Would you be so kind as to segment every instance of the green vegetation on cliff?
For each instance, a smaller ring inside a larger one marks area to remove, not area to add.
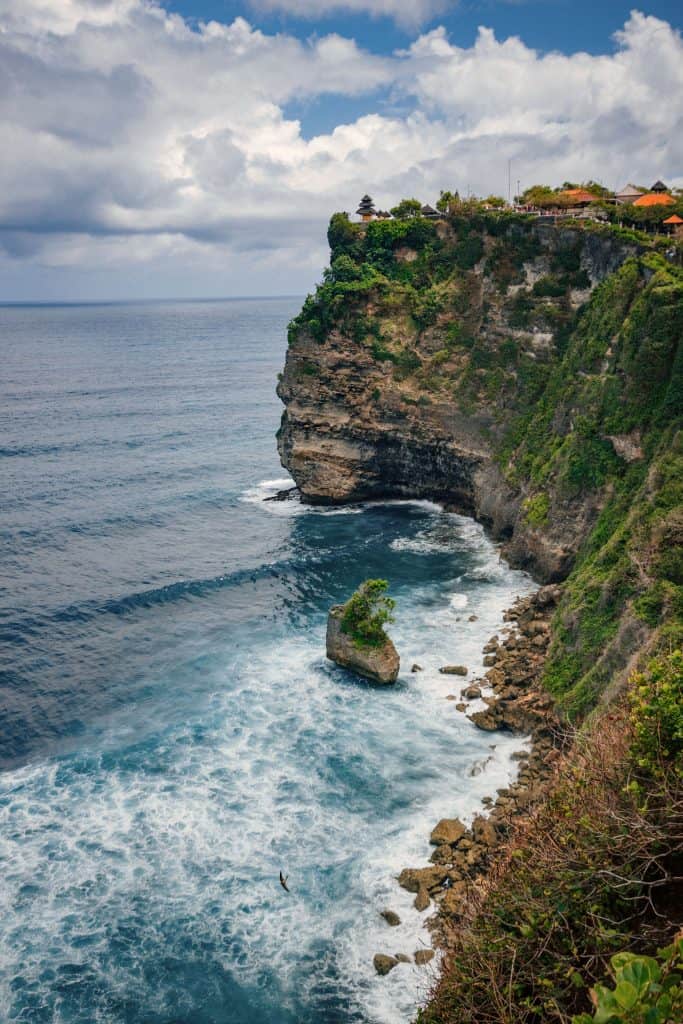
[[[420,1020],[426,1024],[573,1024],[594,1020],[603,1024],[676,1024],[682,999],[671,939],[683,923],[683,440],[683,275],[680,245],[673,255],[661,241],[607,225],[551,226],[499,210],[483,211],[449,197],[447,218],[436,223],[417,216],[359,226],[337,213],[330,223],[331,266],[290,327],[291,366],[319,363],[328,402],[339,405],[376,462],[391,437],[440,454],[455,440],[456,455],[444,471],[448,484],[463,448],[477,468],[457,482],[479,516],[505,541],[508,556],[548,580],[563,582],[541,680],[575,740],[544,802],[508,835],[508,845],[484,887],[472,887],[451,930],[442,977]],[[312,415],[302,426],[305,452],[321,420]],[[351,368],[351,387],[333,376],[340,363]]]
[[[683,270],[664,255],[657,241],[629,244],[608,227],[569,228],[537,225],[533,218],[451,202],[448,218],[434,223],[406,210],[405,218],[354,225],[345,214],[334,214],[328,230],[332,262],[317,290],[290,326],[290,343],[308,338],[323,346],[336,336],[348,338],[379,367],[386,386],[372,388],[372,401],[381,416],[383,395],[390,390],[406,407],[453,410],[475,422],[518,506],[512,547],[568,549],[558,560],[554,578],[569,574],[553,631],[554,641],[545,672],[545,684],[569,718],[584,716],[640,647],[656,648],[683,641],[683,580],[680,551],[683,540],[683,440]]]
[[[676,1024],[683,1000],[680,975],[673,970],[678,951],[668,950],[660,969],[666,977],[670,1000],[659,1000],[663,989],[643,983],[629,1006],[618,1006],[627,989],[622,985],[616,1005],[604,985],[611,962],[619,983],[623,966],[668,944],[681,922],[680,883],[683,866],[683,793],[681,711],[683,704],[683,656],[680,651],[653,661],[637,677],[630,709],[622,703],[605,712],[577,740],[564,769],[538,812],[511,836],[504,859],[490,881],[489,891],[472,890],[449,934],[449,950],[442,975],[428,1007],[418,1017],[420,1024],[540,1024],[553,1021],[568,1024],[581,1012],[576,1024],[595,1019],[603,1024]],[[595,1017],[587,1016],[593,987],[597,1006]]]

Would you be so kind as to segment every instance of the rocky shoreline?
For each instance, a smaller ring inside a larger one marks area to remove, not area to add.
[[[427,923],[435,947],[448,947],[448,930],[457,922],[471,886],[483,888],[487,874],[502,851],[513,828],[529,815],[543,796],[546,784],[563,749],[565,736],[554,710],[552,698],[537,686],[550,641],[550,621],[562,593],[560,585],[547,585],[528,597],[519,598],[504,616],[506,627],[484,646],[486,674],[462,690],[458,709],[467,714],[470,701],[482,699],[487,707],[467,715],[478,728],[491,732],[501,730],[530,737],[530,750],[523,749],[512,755],[520,764],[519,774],[511,787],[497,790],[497,797],[484,797],[485,812],[476,816],[468,828],[458,819],[442,819],[433,829],[429,841],[435,848],[428,866],[404,869],[398,877],[399,886],[415,894],[414,907],[422,913],[433,905],[437,912]],[[373,960],[376,972],[385,975],[402,961],[410,960],[406,955],[378,953]],[[397,914],[386,909],[381,913],[389,926],[400,923]],[[428,963],[435,953],[424,949],[419,959],[415,955],[415,963]]]

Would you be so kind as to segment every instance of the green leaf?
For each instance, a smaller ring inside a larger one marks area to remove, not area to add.
[[[638,989],[630,981],[622,980],[616,986],[614,992],[614,997],[621,1008],[625,1009],[629,1009],[633,1008],[638,1000],[639,994]]]

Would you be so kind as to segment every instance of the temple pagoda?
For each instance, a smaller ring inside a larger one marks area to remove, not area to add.
[[[367,194],[362,197],[356,213],[361,216],[362,222],[367,222],[373,220],[377,215],[372,198]]]

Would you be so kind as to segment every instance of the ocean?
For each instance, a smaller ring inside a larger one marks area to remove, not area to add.
[[[0,1021],[49,1024],[407,1024],[434,982],[437,965],[401,964],[383,979],[373,972],[373,953],[411,953],[431,944],[424,918],[395,880],[402,867],[428,864],[430,830],[441,816],[471,819],[485,796],[510,781],[519,738],[480,732],[446,699],[466,682],[437,672],[445,663],[465,663],[473,679],[482,667],[482,646],[502,625],[502,612],[532,581],[506,566],[480,526],[429,503],[397,501],[326,510],[264,499],[290,483],[279,464],[275,441],[281,408],[273,390],[285,356],[287,323],[301,299],[0,307],[0,538]],[[366,685],[325,661],[326,611],[367,577],[385,577],[398,604],[392,634],[403,660],[395,687]],[[391,929],[379,915],[385,907],[399,912],[401,925]],[[290,895],[277,882],[280,869],[289,877]]]

